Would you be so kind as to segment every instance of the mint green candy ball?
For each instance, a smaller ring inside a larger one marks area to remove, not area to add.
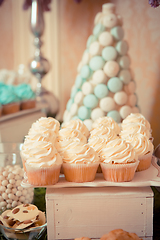
[[[89,119],[91,114],[91,109],[89,109],[85,106],[81,106],[78,110],[78,116],[82,121],[86,119]]]
[[[89,63],[89,65],[91,69],[91,70],[95,71],[103,68],[104,64],[105,64],[105,62],[101,56],[96,56],[92,57]]]
[[[98,101],[97,97],[93,94],[89,94],[85,96],[83,100],[83,104],[88,108],[94,109],[92,108],[94,108],[98,105]]]
[[[97,84],[97,85],[94,89],[94,93],[96,97],[100,99],[106,97],[107,96],[109,92],[107,86],[104,84]]]
[[[112,110],[114,111],[110,111],[107,113],[107,117],[111,117],[112,118],[118,123],[122,122],[121,121],[121,117],[118,111],[116,110]]]
[[[107,85],[109,90],[114,93],[115,93],[122,90],[123,86],[123,84],[121,80],[117,77],[112,77],[114,78],[110,78]]]

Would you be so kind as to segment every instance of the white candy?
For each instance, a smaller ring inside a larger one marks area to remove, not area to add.
[[[91,55],[92,56],[101,55],[102,48],[99,43],[100,42],[96,41],[92,43],[91,44],[89,48],[89,52]]]
[[[17,188],[13,188],[12,191],[13,195],[14,194],[17,192]]]
[[[17,206],[17,201],[13,201],[12,204],[12,206],[13,208]]]
[[[13,179],[9,179],[9,183],[14,184],[15,184],[15,180]]]
[[[88,128],[89,132],[92,128],[93,121],[91,119],[87,119],[83,121],[86,126]]]
[[[6,191],[7,194],[12,192],[10,188],[7,188]]]
[[[2,175],[0,175],[0,181],[5,180],[5,177]]]
[[[6,191],[6,187],[4,186],[0,186],[0,191],[5,192]]]
[[[17,180],[15,183],[16,187],[17,186],[21,185],[21,180]]]
[[[7,204],[6,207],[8,209],[10,209],[12,206],[12,204]]]
[[[0,203],[0,208],[2,208],[6,206],[8,204],[4,201],[3,201],[1,202]]]
[[[17,180],[21,179],[21,176],[20,175],[16,175],[15,178],[15,180]]]
[[[93,89],[93,85],[89,82],[84,82],[82,86],[82,92],[85,96],[86,95],[93,93],[94,87]]]
[[[96,108],[92,110],[91,114],[91,118],[94,122],[97,118],[101,117],[104,117],[105,115],[104,111],[100,108]]]
[[[73,103],[70,109],[70,112],[71,116],[75,116],[77,114],[78,110],[78,105],[75,103]]]
[[[115,110],[115,103],[113,99],[114,98],[108,97],[104,97],[106,98],[102,98],[100,101],[100,107],[103,111],[108,112],[114,110]]]
[[[90,59],[90,53],[87,51],[85,51],[82,57],[82,65],[85,65],[89,63]]]
[[[3,171],[3,176],[6,176],[4,177],[8,176],[8,171]]]
[[[94,72],[92,78],[93,78],[93,82],[96,84],[102,83],[106,83],[108,78],[107,77],[103,70],[98,70]]]
[[[15,200],[13,199],[15,199],[15,195],[11,193],[9,195],[8,193],[8,198],[11,199]]]
[[[96,16],[95,15],[94,23],[95,25],[99,23],[103,24],[102,23],[103,21],[103,16],[102,12],[98,12]]]
[[[9,179],[13,179],[15,175],[13,173],[9,173],[8,178]]]
[[[18,199],[22,202],[26,201],[25,200],[25,197],[23,196],[22,196]]]
[[[2,196],[4,200],[8,199],[8,194],[4,192],[3,194],[2,192]]]
[[[11,199],[7,199],[6,202],[10,204],[12,203],[12,200]]]
[[[24,196],[27,195],[27,190],[25,188],[22,192],[23,197]]]
[[[8,184],[8,180],[3,180],[1,183],[2,186],[7,186]]]
[[[22,192],[21,191],[17,191],[16,194],[16,196],[20,197],[22,194]]]
[[[17,187],[19,191],[22,191],[23,189],[23,187],[21,185]]]
[[[8,189],[9,187],[9,189],[13,187],[13,185],[12,184],[8,184],[7,187]]]
[[[78,91],[75,96],[74,101],[76,103],[79,105],[81,105],[83,103],[84,93],[83,95],[82,91]]]

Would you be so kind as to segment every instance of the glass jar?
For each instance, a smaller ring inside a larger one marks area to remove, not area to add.
[[[24,203],[32,203],[34,195],[34,188],[23,188],[21,185],[21,180],[22,182],[24,176],[24,172],[20,155],[20,151],[22,146],[22,143],[0,143],[0,211],[4,211],[6,209],[10,209]]]

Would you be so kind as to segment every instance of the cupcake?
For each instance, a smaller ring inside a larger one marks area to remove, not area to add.
[[[23,152],[23,156],[25,156],[25,167],[28,180],[29,183],[33,185],[39,186],[52,185],[58,182],[59,178],[60,171],[62,163],[62,159],[59,153],[58,153],[56,149],[51,142],[39,141],[41,142],[36,142],[31,145],[27,150]]]
[[[89,131],[85,124],[84,123],[84,122],[79,119],[73,119],[75,120],[71,120],[68,122],[63,123],[61,128],[63,129],[66,128],[70,128],[79,130],[82,134],[86,136],[87,139],[89,136]]]
[[[151,131],[151,126],[147,119],[140,113],[132,113],[128,115],[122,122],[122,126],[126,125],[124,124],[133,123],[139,123],[145,125],[145,127]]]
[[[63,162],[62,166],[65,177],[66,180],[70,182],[78,182],[78,183],[94,181],[96,174],[99,164],[99,159],[98,155],[94,150],[94,149],[87,144],[82,143],[79,139],[73,139],[75,140],[69,139],[64,140],[66,141],[62,141],[62,145],[59,145],[58,151],[59,151],[62,158]]]
[[[85,135],[82,134],[79,130],[70,128],[65,128],[60,130],[59,131],[58,135],[57,138],[58,143],[60,141],[64,141],[65,139],[69,139],[78,138],[81,142],[86,143],[87,143],[87,139]]]
[[[154,148],[152,143],[147,136],[146,136],[142,134],[138,133],[133,135],[127,135],[129,136],[125,138],[125,141],[129,142],[132,146],[136,152],[136,153],[138,157],[139,163],[136,171],[142,171],[148,169],[150,167],[152,158],[152,155]]]
[[[14,91],[14,87],[10,85],[5,85],[4,83],[2,87],[1,85],[0,94],[0,102],[2,106],[2,115],[5,115],[15,113],[19,111],[20,109],[20,101],[18,97],[17,96]]]
[[[100,163],[102,170],[103,175],[105,180],[113,182],[126,182],[130,181],[134,178],[135,172],[137,168],[139,162],[135,151],[131,145],[124,140],[120,139],[121,138],[116,138],[116,139],[109,141],[106,145],[102,150],[100,156]]]
[[[115,122],[113,118],[109,117],[108,117],[104,116],[106,117],[101,117],[95,120],[93,124],[92,125],[92,129],[94,129],[101,126],[106,127],[108,127],[114,130],[116,134],[119,134],[120,130],[120,128],[117,122]]]
[[[98,137],[105,138],[109,141],[112,139],[116,138],[117,136],[116,132],[111,128],[110,127],[99,125],[101,126],[96,126],[98,127],[94,128],[90,131],[90,135],[89,139],[93,138],[94,137]]]
[[[32,90],[30,85],[25,83],[21,83],[23,84],[20,84],[16,86],[15,87],[15,94],[17,95],[21,102],[21,103],[20,107],[22,111],[23,110],[34,108],[36,107],[36,96],[33,90]]]

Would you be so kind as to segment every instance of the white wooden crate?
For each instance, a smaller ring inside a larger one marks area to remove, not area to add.
[[[94,239],[98,239],[103,235],[114,229],[121,228],[129,232],[134,232],[143,239],[151,240],[153,236],[153,193],[150,187],[144,187],[140,188],[132,187],[95,187],[91,188],[85,187],[76,188],[48,188],[46,191],[47,228],[48,240],[61,239],[72,239],[84,236]]]

